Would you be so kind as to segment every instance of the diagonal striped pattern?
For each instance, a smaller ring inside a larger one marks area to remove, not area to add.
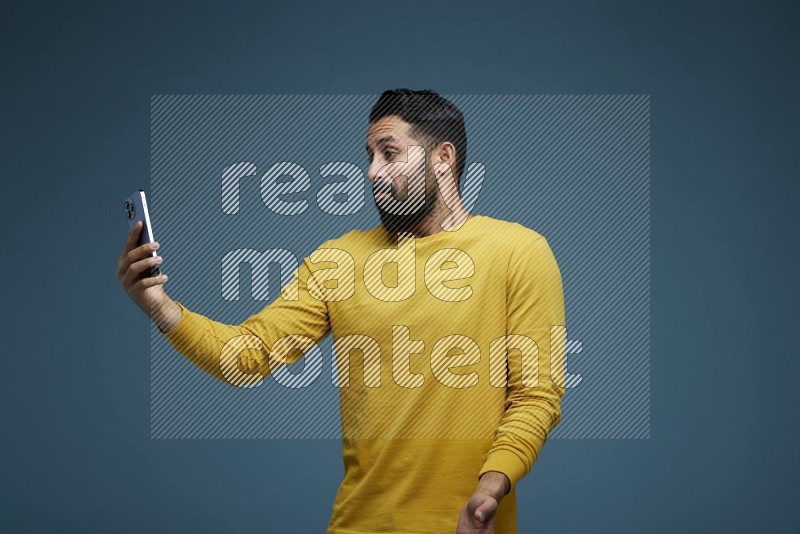
[[[649,438],[650,256],[649,95],[457,95],[448,97],[465,113],[469,138],[466,176],[461,185],[465,205],[477,212],[523,224],[546,236],[559,262],[565,289],[568,334],[566,387],[562,421],[550,438]],[[367,164],[363,149],[367,114],[377,96],[243,95],[239,96],[155,95],[151,102],[151,213],[155,233],[165,255],[163,270],[170,275],[169,293],[187,306],[219,321],[237,323],[259,310],[291,281],[293,266],[325,240],[355,228],[370,228],[379,222],[364,182]],[[348,369],[351,388],[357,378],[366,390],[393,378],[375,364],[382,358],[366,340],[343,340],[335,358],[330,338],[295,364],[278,367],[277,374],[252,387],[232,388],[199,371],[173,351],[153,327],[151,358],[151,437],[156,438],[340,438],[343,423],[361,435],[404,432],[402,428],[359,429],[356,405],[341,405],[340,389],[348,356],[354,363]],[[284,251],[274,268],[249,268],[239,260],[258,262],[264,251]],[[270,184],[282,184],[286,195],[263,197]],[[376,283],[373,290],[387,300],[398,297]],[[463,435],[482,436],[484,431],[478,423]],[[353,420],[340,421],[340,410]],[[378,281],[383,273],[369,272]]]

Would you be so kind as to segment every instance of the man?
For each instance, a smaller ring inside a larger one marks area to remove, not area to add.
[[[139,274],[162,261],[149,255],[158,244],[136,247],[140,227],[131,232],[119,261],[118,276],[132,299],[145,311],[177,351],[210,374],[231,383],[253,374],[264,377],[280,365],[295,363],[309,347],[331,332],[344,386],[340,390],[345,475],[334,502],[328,533],[423,532],[516,532],[516,483],[529,472],[549,432],[560,422],[563,388],[563,294],[559,270],[545,238],[521,225],[469,213],[460,202],[459,185],[465,166],[467,141],[462,112],[434,91],[384,91],[370,113],[366,147],[370,162],[368,175],[382,224],[368,231],[355,230],[325,243],[301,263],[292,281],[271,304],[239,325],[225,325],[205,317],[170,299],[162,288],[167,276],[139,279]],[[391,353],[392,367],[379,364]]]

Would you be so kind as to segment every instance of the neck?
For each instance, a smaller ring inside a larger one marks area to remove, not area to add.
[[[443,202],[439,202],[436,208],[429,215],[409,229],[410,233],[416,238],[426,237],[451,228],[460,226],[474,215],[466,211],[459,198],[457,204],[452,210],[446,206]]]

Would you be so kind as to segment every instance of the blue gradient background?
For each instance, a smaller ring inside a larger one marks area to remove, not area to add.
[[[551,443],[520,488],[520,532],[792,531],[797,524],[797,389],[794,380],[800,370],[793,339],[797,329],[797,179],[798,9],[788,2],[699,2],[657,6],[631,2],[492,3],[490,7],[437,3],[267,5],[207,3],[118,5],[11,2],[2,7],[4,322],[3,439],[1,518],[6,531],[119,532],[166,531],[323,532],[342,473],[340,443],[334,440],[278,441],[150,440],[149,339],[147,321],[119,288],[113,272],[125,230],[119,203],[149,174],[151,94],[366,94],[397,86],[430,87],[449,94],[651,94],[652,274],[652,388],[651,439],[626,441],[559,440]]]

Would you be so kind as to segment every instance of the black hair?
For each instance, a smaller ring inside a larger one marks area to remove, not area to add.
[[[465,167],[467,148],[467,138],[463,114],[453,103],[432,90],[413,90],[402,88],[383,92],[369,114],[369,124],[373,123],[387,116],[396,115],[411,125],[411,135],[426,144],[426,151],[447,140],[452,143],[456,150],[456,167],[454,171],[458,185]]]

